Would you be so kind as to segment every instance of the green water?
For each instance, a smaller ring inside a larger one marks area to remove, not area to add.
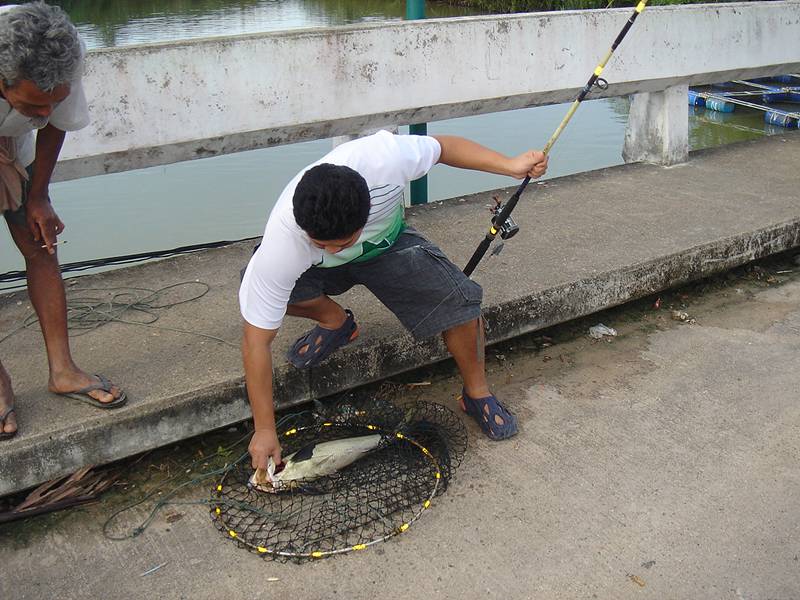
[[[69,13],[90,47],[108,47],[178,39],[239,34],[300,28],[333,26],[372,21],[400,20],[405,16],[405,2],[400,0],[193,0],[79,0],[55,2]],[[431,18],[461,16],[482,13],[465,8],[429,2],[425,14]]]
[[[61,263],[154,250],[225,239],[236,239],[260,235],[272,205],[283,187],[297,171],[326,153],[332,147],[329,139],[303,143],[51,185],[51,196],[66,229],[59,239],[68,241],[60,250]],[[58,3],[68,11],[90,48],[136,44],[178,39],[401,19],[405,12],[405,1],[345,0],[67,0]],[[584,102],[552,151],[548,178],[622,163],[621,153],[628,106],[625,98]],[[429,132],[463,135],[505,153],[514,154],[544,145],[568,108],[557,105],[430,123]],[[723,115],[700,109],[690,116],[690,137],[693,149],[756,138],[785,129],[765,126],[759,112]],[[429,179],[431,201],[514,184],[511,179],[436,166]],[[0,273],[24,266],[5,229],[0,228]],[[428,2],[427,16],[442,17],[477,14],[466,9]]]

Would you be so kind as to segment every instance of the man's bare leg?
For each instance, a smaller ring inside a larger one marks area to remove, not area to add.
[[[10,377],[1,362],[0,365],[0,415],[4,413],[7,408],[14,406],[15,399],[13,391]],[[14,433],[17,429],[16,413],[11,413],[5,419],[0,428],[3,433]]]
[[[484,351],[485,340],[482,320],[479,318],[443,332],[443,337],[460,370],[464,384],[464,392],[471,400],[476,401],[481,415],[474,414],[475,403],[472,404],[472,412],[465,406],[467,410],[477,421],[486,434],[493,439],[504,439],[517,433],[516,420],[512,414],[508,412],[492,394],[486,381]]]
[[[486,378],[485,371],[484,348],[485,341],[482,320],[478,318],[445,331],[442,335],[449,351],[453,357],[458,367],[462,377],[465,392],[472,398],[483,398],[491,394]]]
[[[343,307],[327,296],[323,295],[314,299],[288,305],[287,310],[288,315],[315,320],[322,327],[328,329],[337,329],[343,325],[347,317]]]
[[[26,264],[29,297],[39,320],[45,342],[49,366],[49,389],[57,393],[72,392],[96,383],[97,379],[78,368],[71,357],[67,327],[66,297],[56,254],[50,255],[46,249],[41,248],[41,242],[35,240],[28,228],[12,223],[8,223],[12,237],[23,256]],[[121,390],[116,386],[112,386],[111,394],[100,389],[91,391],[89,395],[103,403],[110,402],[121,396]]]

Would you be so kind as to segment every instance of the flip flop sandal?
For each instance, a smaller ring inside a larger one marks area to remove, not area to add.
[[[333,330],[323,328],[318,325],[296,341],[288,353],[287,358],[296,368],[303,369],[316,366],[337,349],[355,340],[360,333],[351,310],[345,309],[347,317],[343,325],[337,329]]]
[[[111,393],[113,385],[107,378],[99,374],[95,374],[99,381],[83,388],[70,392],[56,392],[58,395],[84,402],[101,409],[111,409],[119,407],[125,404],[127,400],[126,392],[122,392],[119,398],[108,402],[102,402],[89,395],[89,391],[100,390]]]
[[[12,413],[17,414],[14,406],[7,408],[0,416],[0,428],[5,425],[6,418]],[[6,440],[12,438],[18,434],[18,429],[13,432],[4,432],[0,429],[0,440]]]
[[[516,417],[505,408],[493,395],[483,398],[472,399],[463,389],[460,401],[462,410],[475,419],[486,435],[493,440],[500,440],[509,438],[518,433]]]

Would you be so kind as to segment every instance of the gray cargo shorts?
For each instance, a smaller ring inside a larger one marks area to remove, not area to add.
[[[7,221],[15,225],[22,227],[26,227],[27,223],[27,214],[23,203],[16,211],[5,211],[3,214]]]
[[[32,175],[32,166],[28,166],[26,170],[28,173],[28,180],[22,180],[22,196],[19,208],[15,211],[4,211],[2,214],[8,222],[24,228],[27,224],[27,214],[25,208],[25,204],[27,200],[30,182]]]
[[[323,295],[333,296],[341,294],[358,284],[365,286],[396,316],[415,338],[422,339],[478,318],[481,312],[482,288],[468,277],[446,257],[438,247],[412,228],[406,228],[390,248],[375,258],[361,262],[355,262],[332,268],[310,267],[297,281],[290,297],[289,304],[312,300]]]

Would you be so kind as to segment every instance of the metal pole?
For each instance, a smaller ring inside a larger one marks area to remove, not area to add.
[[[411,196],[411,204],[414,205],[424,204],[428,202],[428,196],[427,175],[411,182],[410,190]],[[416,20],[425,18],[425,0],[406,0],[406,20]],[[409,125],[409,133],[416,135],[427,135],[427,123]]]

